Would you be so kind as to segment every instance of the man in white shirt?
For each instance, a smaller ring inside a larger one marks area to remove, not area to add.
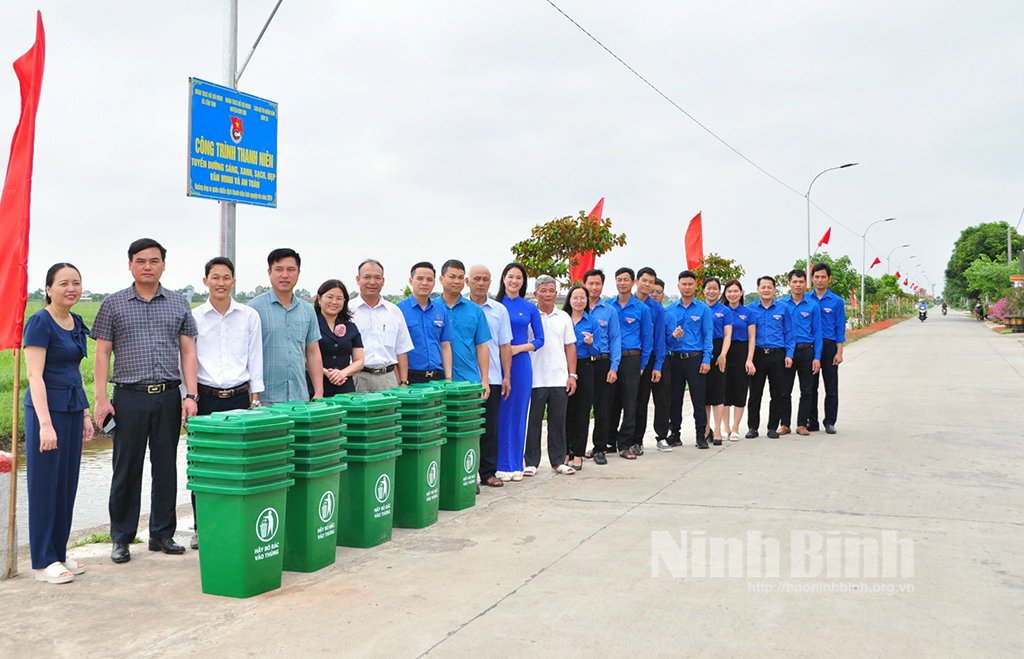
[[[256,311],[231,299],[231,292],[235,284],[233,263],[227,257],[217,257],[206,263],[204,283],[209,289],[209,301],[191,311],[197,326],[196,349],[198,365],[198,415],[206,415],[214,412],[242,409],[259,405],[260,392],[264,391],[262,334],[260,318]],[[191,549],[198,549],[197,530],[191,538]],[[195,515],[195,498],[193,493],[192,500]]]
[[[498,420],[501,401],[510,394],[511,344],[512,337],[509,313],[503,305],[488,297],[492,274],[484,265],[475,265],[470,268],[466,281],[470,291],[470,300],[481,307],[488,324],[491,337],[487,344],[489,353],[488,384],[490,392],[485,401],[485,433],[481,436],[479,476],[481,484],[493,487],[502,487],[503,483],[496,475],[498,456]]]
[[[535,476],[541,457],[541,426],[546,408],[547,412],[547,438],[548,456],[552,469],[560,474],[574,474],[575,470],[565,463],[567,446],[565,421],[568,398],[576,390],[576,336],[571,317],[564,311],[554,307],[557,296],[557,282],[547,274],[536,277],[535,293],[544,329],[544,346],[530,353],[533,372],[532,390],[526,435],[524,476]]]
[[[354,323],[359,328],[364,350],[364,368],[353,376],[357,392],[381,391],[408,384],[408,354],[414,347],[403,313],[396,305],[383,299],[381,293],[384,283],[384,270],[381,263],[372,259],[367,259],[358,266],[356,281],[361,293],[350,305]]]

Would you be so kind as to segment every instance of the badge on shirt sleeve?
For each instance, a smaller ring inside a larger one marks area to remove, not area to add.
[[[745,321],[747,320],[747,316],[743,315],[740,315],[739,317],[740,319]]]
[[[719,318],[723,318],[724,316],[724,314],[715,312],[717,313],[714,314]]]
[[[598,321],[598,322],[600,326],[604,327],[607,323],[607,321],[601,320]]]

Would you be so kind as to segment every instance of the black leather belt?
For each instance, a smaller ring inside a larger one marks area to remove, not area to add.
[[[795,348],[798,349],[810,348],[813,347],[813,343],[800,343],[795,345]]]
[[[833,345],[837,344],[837,341],[829,339],[823,339],[823,343],[833,344]]]
[[[249,383],[241,384],[229,389],[219,389],[198,383],[198,393],[221,399],[227,399],[249,392]]]
[[[785,348],[780,347],[776,348],[761,348],[759,347],[755,349],[765,354],[773,354],[779,352],[784,352]]]
[[[159,383],[147,384],[127,384],[115,383],[116,387],[134,391],[143,392],[149,394],[158,394],[178,388],[181,384],[181,380],[172,380]]]
[[[702,355],[704,351],[684,352],[677,352],[669,351],[669,355],[681,359],[687,359],[693,357]]]
[[[622,350],[621,353],[622,356],[628,356],[641,355],[641,350],[637,349],[632,349],[634,350]]]
[[[382,375],[393,371],[397,365],[394,364],[383,367],[364,367],[361,372],[368,373],[374,375]]]
[[[610,360],[610,354],[608,353],[604,353],[602,354],[591,358],[591,361],[595,361]]]
[[[408,372],[410,376],[414,375],[422,377],[430,378],[434,378],[435,376],[439,376],[444,372],[440,370],[431,370],[427,371],[423,370],[412,370],[411,368]]]

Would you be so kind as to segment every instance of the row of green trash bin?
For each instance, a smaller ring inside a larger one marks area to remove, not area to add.
[[[371,547],[391,540],[393,527],[422,528],[437,522],[438,509],[462,510],[475,504],[480,435],[484,421],[480,384],[446,382],[365,394],[346,394],[318,401],[279,404],[255,410],[219,413],[191,419],[188,428],[188,487],[196,493],[198,519],[202,520],[201,576],[203,592],[244,598],[280,587],[282,570],[312,572],[334,563],[336,546]]]

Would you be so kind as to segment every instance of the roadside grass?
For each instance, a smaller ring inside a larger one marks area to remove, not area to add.
[[[91,544],[107,544],[112,543],[112,536],[108,533],[99,534],[95,533],[89,536],[69,545],[68,549],[80,547]],[[143,542],[139,537],[135,537],[132,544],[139,544]]]

